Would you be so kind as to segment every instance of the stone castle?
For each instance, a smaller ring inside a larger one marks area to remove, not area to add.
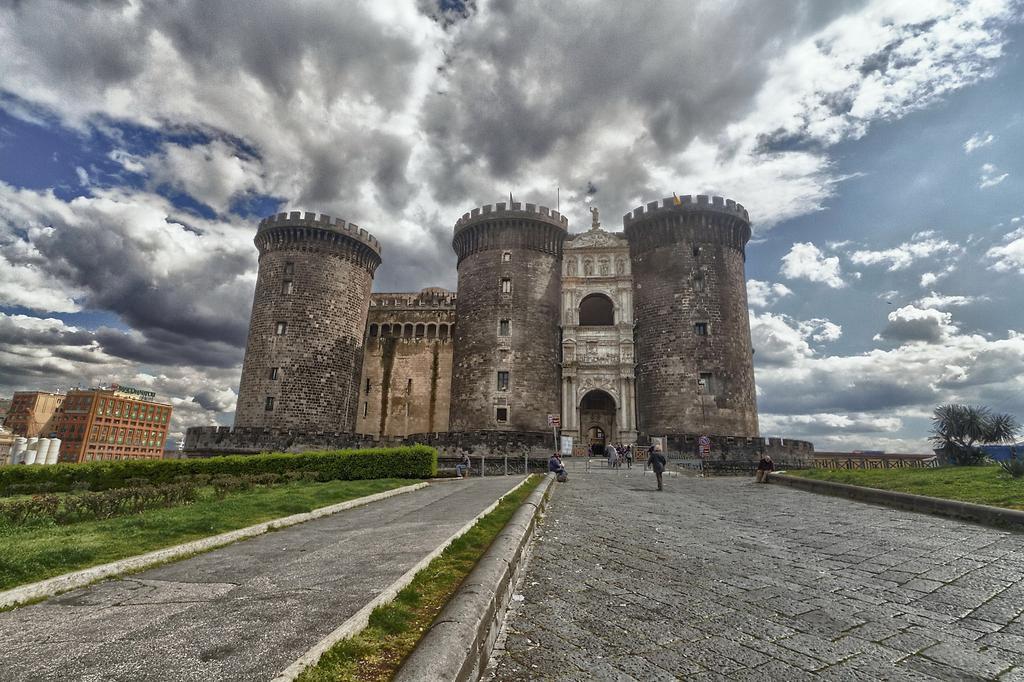
[[[759,438],[744,266],[751,224],[744,206],[720,197],[674,195],[626,213],[621,233],[602,230],[596,208],[589,231],[569,235],[567,218],[544,206],[513,201],[475,208],[456,221],[452,246],[458,258],[458,292],[432,287],[416,293],[371,293],[372,280],[381,260],[381,244],[358,226],[313,213],[282,213],[261,221],[254,241],[261,256],[234,427],[188,429],[185,449],[194,453],[251,452],[284,447],[366,445],[382,441],[431,442],[444,448],[552,449],[551,415],[561,418],[561,433],[579,445],[646,442],[650,436],[667,436],[670,451],[695,452],[698,435],[708,434],[723,457],[746,459],[763,447],[809,457],[810,443]]]

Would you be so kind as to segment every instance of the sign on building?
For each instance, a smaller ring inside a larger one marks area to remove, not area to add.
[[[573,438],[570,436],[561,436],[560,441],[560,453],[564,456],[573,456]]]
[[[547,417],[548,425],[552,427],[560,427],[560,415],[554,414],[548,414]]]

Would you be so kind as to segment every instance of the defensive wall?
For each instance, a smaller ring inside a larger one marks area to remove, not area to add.
[[[419,292],[375,294],[371,295],[359,391],[361,399],[355,425],[355,432],[380,437],[404,437],[409,433],[448,431],[451,392],[453,348],[452,333],[455,322],[455,293],[441,288],[427,288]]]

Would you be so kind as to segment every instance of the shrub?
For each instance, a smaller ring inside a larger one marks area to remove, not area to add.
[[[0,504],[0,517],[14,526],[35,521],[43,521],[67,524],[80,521],[109,519],[115,516],[137,514],[149,509],[177,506],[195,501],[197,490],[193,483],[175,483],[164,486],[141,486],[108,490],[100,492],[84,492],[61,497],[51,494],[37,495],[28,500],[22,500]]]
[[[1014,478],[1019,478],[1024,477],[1024,452],[1017,452],[1015,450],[1010,458],[999,462],[1002,469]]]
[[[146,479],[151,485],[160,486],[180,481],[181,477],[256,476],[267,474],[312,473],[319,480],[359,480],[385,478],[430,478],[436,471],[436,450],[424,445],[406,447],[310,452],[298,454],[281,453],[245,456],[241,455],[191,459],[110,461],[75,464],[58,464],[44,467],[26,466],[0,466],[0,489],[7,495],[40,492],[45,485],[51,485],[53,491],[71,491],[76,483],[86,484],[94,491],[128,487],[129,479]],[[21,486],[17,492],[11,492],[12,486]]]

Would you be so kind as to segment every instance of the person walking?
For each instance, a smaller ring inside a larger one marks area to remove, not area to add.
[[[667,461],[666,457],[661,453],[659,446],[655,445],[649,457],[649,462],[655,474],[657,481],[657,491],[663,490],[663,474]]]
[[[627,469],[631,469],[633,461],[633,444],[629,444],[625,446],[624,456],[627,464]]]
[[[757,467],[755,483],[768,483],[769,473],[774,470],[774,464],[770,456],[766,453],[762,451]]]

